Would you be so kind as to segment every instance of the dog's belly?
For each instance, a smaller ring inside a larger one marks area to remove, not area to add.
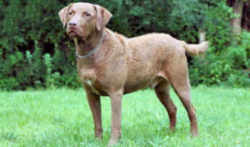
[[[141,89],[145,89],[148,88],[149,82],[147,81],[142,81],[144,82],[141,82],[137,83],[139,82],[133,83],[126,83],[125,87],[124,88],[124,93],[127,94],[125,93],[130,93]]]
[[[127,94],[125,93],[129,93],[139,90],[149,88],[155,88],[161,81],[165,79],[164,77],[159,74],[155,74],[155,75],[144,77],[140,76],[142,77],[134,77],[134,78],[127,81],[124,87],[124,93]]]
[[[130,76],[125,83],[124,88],[124,94],[125,94],[137,91],[138,90],[149,88],[154,88],[165,78],[159,74],[151,73],[148,72],[146,76],[145,72],[144,74],[134,74],[134,76]],[[107,89],[107,85],[106,85],[99,80],[100,79],[93,80],[87,79],[83,79],[82,82],[89,87],[90,87],[91,91],[96,94],[102,96],[108,96],[108,94],[106,90],[104,89]]]
[[[146,48],[143,55],[134,50],[133,56],[130,57],[129,62],[127,79],[125,85],[124,89],[125,93],[128,93],[142,89],[148,88],[149,87],[154,88],[158,83],[162,77],[159,73],[161,73],[162,66],[163,64],[163,60],[158,58],[155,58],[156,54],[156,52],[154,51],[149,52]]]

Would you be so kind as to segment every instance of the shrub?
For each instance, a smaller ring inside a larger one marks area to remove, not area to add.
[[[209,85],[215,84],[219,84],[224,83],[231,86],[249,86],[250,84],[249,76],[250,76],[249,72],[250,60],[249,62],[250,54],[250,33],[244,32],[243,32],[239,38],[238,40],[234,40],[228,47],[216,54],[213,54],[214,50],[215,49],[210,49],[212,50],[207,53],[206,59],[200,58],[196,58],[193,60],[192,67],[190,71],[190,74],[193,84],[198,85],[196,84],[203,83]],[[196,78],[196,77],[200,77],[201,78]]]
[[[249,71],[249,33],[243,33],[240,39],[232,42],[234,36],[231,35],[230,20],[233,16],[232,9],[226,5],[226,0],[178,0],[158,1],[146,0],[142,1],[130,0],[112,0],[108,1],[104,0],[87,0],[86,2],[96,3],[105,7],[113,13],[113,17],[108,27],[129,37],[152,32],[163,32],[168,33],[175,37],[191,43],[197,43],[198,39],[198,30],[201,29],[207,31],[207,37],[212,46],[205,58],[189,58],[191,63],[190,74],[192,83],[196,85],[201,83],[206,84],[218,84],[224,82],[235,82],[239,85],[246,85],[245,81],[249,74],[245,71]],[[59,10],[68,4],[80,0],[52,0],[48,1],[40,0],[34,0],[30,1],[22,0],[2,0],[0,3],[0,17],[1,21],[0,26],[0,89],[4,89],[8,90],[15,89],[25,89],[29,87],[39,88],[42,87],[57,87],[66,86],[75,88],[81,86],[77,77],[73,43],[66,36],[57,14]]]

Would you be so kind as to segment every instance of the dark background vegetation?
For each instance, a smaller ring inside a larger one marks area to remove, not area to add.
[[[108,27],[115,31],[130,37],[151,32],[163,32],[168,33],[175,37],[186,41],[190,43],[198,43],[200,30],[206,32],[206,39],[210,41],[211,47],[205,56],[197,58],[189,57],[190,75],[192,85],[204,84],[207,85],[215,85],[222,84],[232,86],[250,86],[249,74],[250,56],[250,34],[248,31],[250,28],[250,2],[245,0],[144,0],[90,0],[85,2],[97,3],[105,7],[114,14],[108,26]],[[29,88],[43,88],[67,86],[67,87],[76,88],[80,86],[77,77],[74,53],[74,48],[72,42],[68,39],[58,18],[58,11],[68,4],[80,0],[0,0],[0,89],[7,90],[23,90]],[[240,32],[236,33],[233,30],[233,21],[240,18]],[[241,12],[237,13],[235,5],[240,3]]]

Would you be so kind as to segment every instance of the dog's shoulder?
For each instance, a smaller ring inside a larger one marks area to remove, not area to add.
[[[115,32],[107,28],[106,27],[106,31],[110,36],[112,38],[115,40],[118,40],[121,44],[122,46],[126,46],[127,42],[125,41],[127,41],[127,37],[117,32]]]

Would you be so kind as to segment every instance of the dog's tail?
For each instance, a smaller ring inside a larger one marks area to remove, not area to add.
[[[187,53],[192,56],[197,56],[201,54],[205,53],[205,52],[208,48],[209,47],[209,43],[206,41],[203,42],[199,44],[190,44],[184,43],[184,48],[185,48]]]

